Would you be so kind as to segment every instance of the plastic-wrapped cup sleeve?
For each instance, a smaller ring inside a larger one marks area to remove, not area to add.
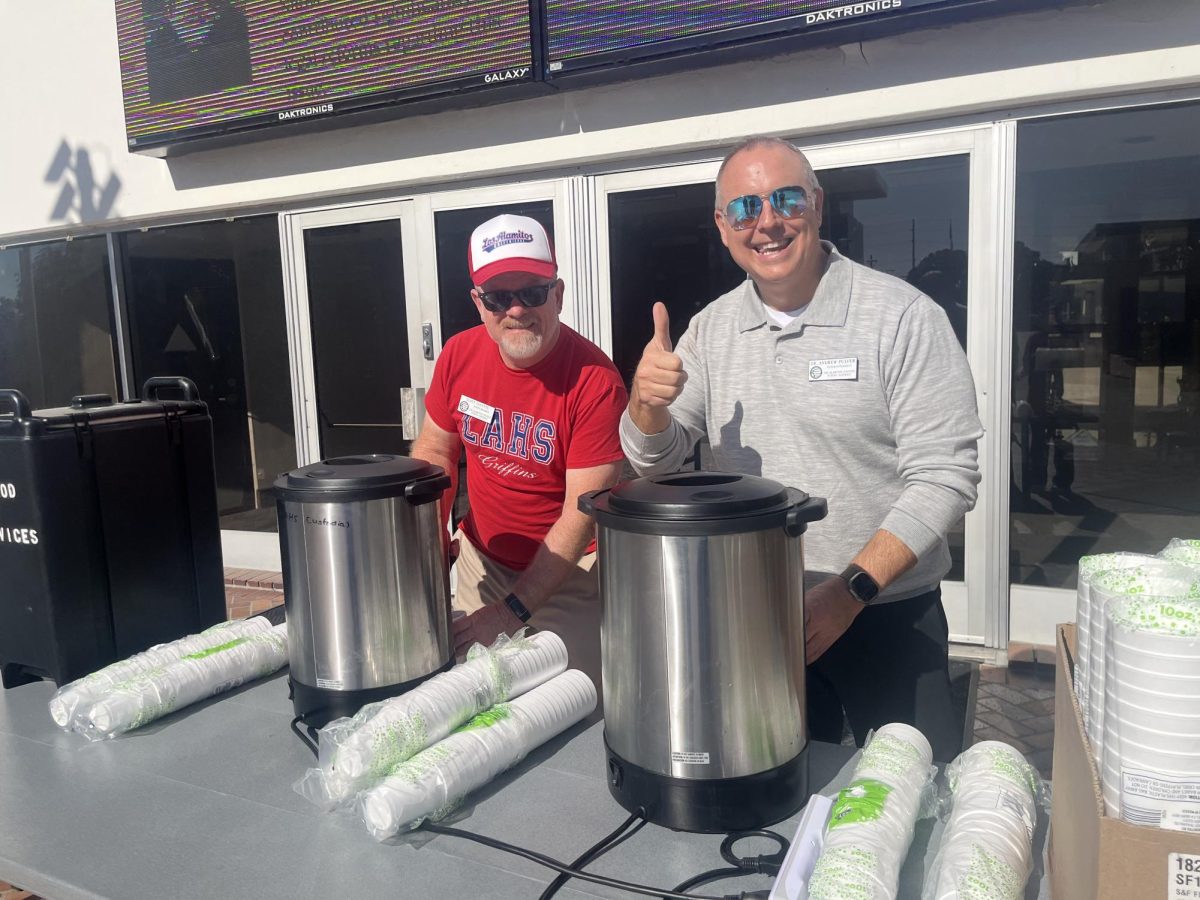
[[[812,900],[844,900],[849,897],[858,900],[884,900],[895,897],[895,891],[881,877],[881,863],[873,847],[862,845],[850,845],[839,847],[828,847],[823,850],[815,865],[808,887],[808,897]]]
[[[1175,562],[1194,567],[1200,567],[1200,539],[1188,539],[1172,538],[1164,549],[1159,553],[1159,557]]]
[[[112,694],[92,704],[87,714],[92,728],[97,735],[106,736],[116,733],[136,720],[152,699],[148,693],[136,693],[129,692]]]
[[[318,769],[309,770],[294,786],[301,795],[323,807],[341,805],[359,792],[377,784],[389,771],[442,739],[493,704],[524,693],[566,669],[566,647],[556,634],[542,631],[528,638],[502,636],[490,647],[474,646],[463,663],[426,681],[401,696],[368,705],[353,717],[335,720],[320,731]]]
[[[260,617],[219,623],[198,634],[190,635],[168,643],[157,645],[123,660],[114,663],[62,687],[50,702],[50,715],[59,727],[70,729],[77,714],[85,707],[104,696],[106,692],[126,681],[169,664],[185,655],[202,651],[228,642],[235,639],[264,633],[272,627],[268,621]]]
[[[931,746],[917,729],[901,724],[888,724],[877,730],[865,747],[849,786],[840,793],[833,809],[809,895],[816,900],[846,897],[846,885],[855,885],[855,897],[884,898],[895,897],[900,869],[911,842],[920,809],[932,777]]]
[[[139,727],[166,714],[274,671],[287,662],[287,643],[286,624],[271,628],[270,633],[242,638],[178,659],[159,669],[118,686],[82,711],[76,721],[76,727],[90,739],[97,740]]]
[[[473,654],[467,661],[421,684],[403,696],[380,704],[367,716],[336,733],[328,728],[321,733],[322,745],[338,747],[327,769],[330,778],[329,793],[334,799],[343,799],[427,746],[437,742],[476,715],[500,700],[520,696],[565,670],[568,656],[562,639],[550,632],[540,632],[531,637],[507,641],[497,648]]]
[[[965,894],[998,900],[1019,900],[1032,868],[1032,839],[1037,825],[1037,803],[1042,794],[1040,779],[1021,753],[1009,745],[990,741],[971,746],[946,768],[946,778],[952,792],[952,807],[941,845],[927,876],[922,894],[923,900],[945,900]]]
[[[485,712],[452,735],[413,757],[377,786],[359,795],[359,814],[371,834],[382,841],[405,827],[415,827],[426,818],[445,814],[456,799],[465,796],[520,760],[531,750],[590,714],[597,701],[595,688],[588,677],[579,671],[568,671],[516,699]]]
[[[376,771],[380,774],[445,736],[498,699],[492,683],[491,664],[488,657],[477,657],[432,678],[403,695],[381,703],[366,717],[353,719],[342,735],[336,736],[328,726],[321,733],[321,743],[337,747],[330,766],[356,782]]]

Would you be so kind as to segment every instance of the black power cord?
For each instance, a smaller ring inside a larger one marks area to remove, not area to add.
[[[749,900],[759,893],[715,896],[689,894],[659,889],[572,869],[560,861],[536,852],[492,838],[455,828],[426,821],[422,827],[433,833],[463,838],[489,847],[521,857],[571,877],[645,896],[666,898],[666,900]]]
[[[722,842],[720,852],[723,859],[731,865],[727,868],[712,869],[699,874],[681,883],[673,889],[676,894],[714,881],[751,874],[777,875],[782,865],[790,843],[779,834],[768,830],[754,830],[730,833]],[[749,838],[765,838],[775,842],[779,849],[772,853],[749,857],[739,857],[732,849],[738,841]],[[742,892],[740,898],[765,898],[769,896],[769,890]],[[664,898],[674,896],[665,893]]]
[[[644,816],[644,811],[639,809],[628,817],[620,826],[589,848],[568,865],[573,869],[581,869],[638,832],[648,821]],[[571,876],[560,872],[539,897],[539,900],[551,900],[561,887],[569,881]]]
[[[298,726],[302,717],[298,716],[291,720],[290,726],[292,731],[301,739],[310,750],[315,757],[319,758],[319,752],[317,731],[311,726],[305,726],[308,732],[307,736]]]

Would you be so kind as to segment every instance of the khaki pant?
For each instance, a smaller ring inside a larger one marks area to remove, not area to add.
[[[532,630],[554,632],[562,639],[567,649],[569,668],[581,670],[591,678],[600,697],[602,688],[601,675],[600,630],[602,608],[595,565],[595,553],[589,553],[580,560],[575,570],[532,615],[528,623]],[[470,614],[488,604],[501,603],[522,574],[484,556],[461,531],[456,536],[459,541],[459,554],[455,567],[457,585],[451,608]],[[588,721],[599,720],[602,698],[595,713]]]

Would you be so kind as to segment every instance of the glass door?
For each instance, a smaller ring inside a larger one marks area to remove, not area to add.
[[[1015,168],[1012,346],[1010,569],[1014,639],[1045,644],[1056,623],[1074,619],[1076,569],[1080,556],[1120,551],[1157,553],[1173,538],[1200,538],[1200,148],[1200,103],[1114,110],[1020,123]]]
[[[951,536],[953,567],[942,588],[953,641],[996,647],[1007,645],[1007,602],[996,549],[989,549],[995,491],[988,479],[1000,465],[993,457],[991,387],[997,355],[993,346],[1002,289],[994,256],[996,217],[997,134],[987,126],[912,137],[812,147],[807,153],[827,194],[823,233],[847,257],[910,282],[943,306],[968,355],[975,379],[981,415],[988,433],[980,447],[984,478],[976,508]],[[602,315],[600,341],[628,380],[651,331],[650,308],[656,299],[668,305],[673,336],[678,338],[695,312],[746,277],[731,261],[712,222],[716,161],[605,176],[597,179],[601,294],[613,298],[607,317]]]
[[[289,335],[292,351],[298,443],[302,465],[329,457],[365,453],[407,453],[415,433],[419,398],[412,390],[426,385],[425,363],[433,360],[432,317],[423,312],[415,245],[412,201],[396,201],[293,214],[281,217],[288,291]]]

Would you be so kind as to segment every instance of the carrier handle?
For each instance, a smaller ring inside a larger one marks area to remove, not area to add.
[[[197,401],[201,399],[197,388],[193,381],[185,377],[178,376],[172,377],[159,377],[148,378],[142,389],[142,397],[146,400],[158,400],[158,388],[169,388],[178,390],[183,393],[185,401]]]
[[[16,389],[0,389],[0,401],[7,400],[12,404],[14,411],[14,418],[17,420],[28,420],[31,416],[31,408],[28,400],[23,393]]]
[[[405,487],[404,495],[410,505],[417,506],[437,500],[451,484],[451,478],[444,474],[434,476],[410,483]]]

